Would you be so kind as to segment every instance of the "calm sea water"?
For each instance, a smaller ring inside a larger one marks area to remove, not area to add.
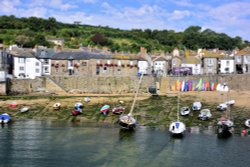
[[[40,121],[26,120],[24,121],[17,121],[10,125],[0,128],[0,167],[48,167],[52,166],[59,167],[76,167],[80,166],[93,167],[99,166],[104,167],[142,167],[161,167],[163,166],[170,167],[241,167],[250,166],[250,137],[242,137],[238,135],[234,135],[227,139],[218,139],[212,128],[205,128],[203,129],[193,128],[181,139],[175,139],[171,138],[166,129],[139,127],[133,132],[126,132],[122,131],[118,128],[105,125],[85,124],[69,123],[53,121]]]

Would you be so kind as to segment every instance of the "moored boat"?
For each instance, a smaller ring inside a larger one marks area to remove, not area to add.
[[[121,106],[116,106],[118,107],[115,107],[112,109],[112,113],[115,114],[120,115],[118,114],[122,114],[125,110],[125,108]]]
[[[19,112],[24,113],[29,111],[29,107],[24,107],[19,110],[21,111]]]
[[[199,116],[197,117],[202,120],[207,120],[211,118],[212,116],[212,115],[209,109],[202,109],[200,112]]]
[[[247,119],[244,123],[245,126],[249,128],[250,128],[250,119]]]
[[[174,136],[182,136],[186,129],[186,128],[185,124],[177,120],[177,121],[171,123],[169,128],[169,132]]]
[[[142,81],[143,77],[144,74],[142,73],[139,80],[136,90],[132,105],[130,110],[129,114],[125,115],[122,115],[120,116],[118,121],[120,126],[122,127],[120,128],[131,130],[135,128],[136,126],[137,121],[136,120],[132,115],[136,100],[137,100],[137,98],[139,91],[140,85]]]
[[[130,130],[134,129],[136,126],[136,120],[132,115],[128,114],[129,115],[121,115],[119,119],[119,124],[121,127],[122,128]]]
[[[53,109],[55,110],[59,110],[61,107],[61,103],[56,103],[54,104],[53,105]]]
[[[180,111],[180,115],[182,116],[186,116],[190,114],[190,108],[188,107],[182,107]]]
[[[5,113],[4,113],[0,115],[0,123],[3,124],[9,123],[11,119],[9,114]]]
[[[201,102],[194,102],[192,105],[192,109],[193,111],[197,111],[201,110],[202,106]]]
[[[222,103],[217,106],[217,110],[222,111],[228,110],[227,109],[227,104],[226,103]]]
[[[107,115],[110,109],[110,106],[109,105],[105,105],[100,109],[101,113],[101,114],[106,115]]]
[[[234,124],[233,121],[232,121],[229,119],[223,117],[218,121],[217,126],[217,132],[219,136],[221,136],[225,137],[230,136],[233,132],[233,128]]]

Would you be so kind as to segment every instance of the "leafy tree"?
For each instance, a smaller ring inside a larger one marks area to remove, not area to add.
[[[20,35],[15,38],[15,43],[21,46],[22,47],[27,45],[31,40],[31,38],[27,36],[23,35]]]

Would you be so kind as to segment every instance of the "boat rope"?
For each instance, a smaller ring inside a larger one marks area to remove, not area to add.
[[[132,115],[133,109],[134,111],[135,102],[136,102],[139,91],[140,85],[142,81],[143,75],[145,74],[142,73],[139,80],[136,91],[132,105],[130,110],[129,115]]]

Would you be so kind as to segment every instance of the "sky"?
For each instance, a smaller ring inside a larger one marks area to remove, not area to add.
[[[107,26],[114,28],[127,29],[156,29],[161,30],[165,29],[169,30],[173,30],[177,32],[183,31],[190,26],[201,26],[203,31],[208,28],[219,33],[225,33],[231,37],[240,36],[244,40],[250,41],[250,0],[209,0],[205,1],[201,0],[103,0],[33,0],[1,0],[0,3],[1,8],[0,15],[14,15],[17,17],[28,17],[32,16],[44,18],[55,17],[59,22],[72,23],[75,21],[79,21],[83,24]]]

